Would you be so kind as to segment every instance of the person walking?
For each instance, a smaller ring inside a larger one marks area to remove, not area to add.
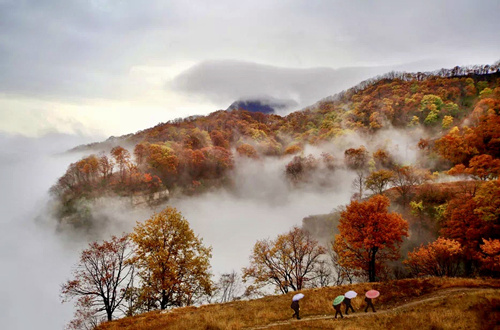
[[[367,312],[369,307],[371,307],[374,313],[375,312],[377,311],[375,309],[371,298],[365,297],[365,299],[364,299],[367,304],[366,308],[365,309],[365,313]]]
[[[340,312],[341,319],[343,316],[341,310],[341,305],[345,298],[345,296],[344,295],[340,295],[335,298],[332,305],[336,312],[335,315],[335,320]]]
[[[299,321],[300,319],[299,312],[300,310],[299,301],[297,300],[293,301],[290,307],[294,310],[294,315],[293,313],[292,318],[296,316]]]
[[[373,304],[372,299],[379,297],[380,293],[379,291],[373,289],[368,291],[365,294],[365,301],[367,304],[366,309],[365,307],[365,312],[367,312],[369,307],[371,307],[374,313],[376,311]]]
[[[354,314],[355,311],[352,306],[351,301],[351,299],[346,297],[345,298],[343,302],[345,306],[345,314],[348,315],[349,309],[350,308]]]
[[[341,310],[341,304],[336,304],[338,305],[333,305],[334,308],[336,312],[335,315],[335,319],[337,319],[337,314],[338,316],[339,312],[342,319],[343,317]]]

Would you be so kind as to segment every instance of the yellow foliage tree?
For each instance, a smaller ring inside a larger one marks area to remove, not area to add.
[[[138,274],[142,281],[141,299],[149,304],[159,303],[161,310],[171,306],[192,305],[201,295],[211,293],[212,287],[209,259],[211,255],[211,247],[203,247],[202,240],[190,229],[188,221],[174,208],[168,207],[159,213],[155,214],[143,223],[138,222],[133,232],[130,236],[136,247],[134,256],[132,260],[138,270]]]

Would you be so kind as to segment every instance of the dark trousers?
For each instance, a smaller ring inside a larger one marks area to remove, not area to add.
[[[347,316],[348,314],[349,309],[350,309],[353,311],[351,312],[355,312],[351,304],[350,303],[345,305],[346,307],[345,312]]]
[[[343,318],[343,316],[341,312],[341,305],[335,305],[334,307],[336,311],[335,315],[335,319],[336,319],[338,314],[340,314],[341,318]]]
[[[298,302],[293,302],[291,306],[291,307],[294,311],[294,315],[293,313],[292,318],[296,316],[298,320],[299,318],[300,320],[299,312],[300,310]]]
[[[371,307],[374,313],[375,312],[376,312],[374,308],[374,306],[371,300],[367,302],[367,305],[365,309],[365,312],[367,312],[368,308]]]

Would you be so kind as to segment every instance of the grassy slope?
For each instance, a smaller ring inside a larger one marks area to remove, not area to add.
[[[308,329],[313,328],[320,329],[336,327],[350,329],[428,328],[426,329],[493,328],[500,323],[500,280],[475,279],[427,278],[425,279],[412,279],[375,283],[367,283],[303,290],[305,297],[301,301],[301,321],[291,320],[292,311],[290,307],[291,297],[297,292],[276,296],[270,296],[250,301],[240,301],[229,303],[180,308],[164,313],[157,311],[118,320],[101,325],[99,329],[234,329],[253,327],[268,326],[273,329]],[[331,303],[335,297],[349,290],[354,290],[361,294],[353,300],[353,306],[358,311],[364,306],[363,293],[372,288],[379,290],[382,295],[374,301],[379,313],[355,313],[352,317],[341,320],[330,319],[334,312]],[[492,288],[487,290],[471,290],[470,288]],[[454,290],[449,288],[469,288],[463,290]]]

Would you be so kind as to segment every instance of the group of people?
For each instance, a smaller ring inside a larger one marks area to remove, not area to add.
[[[333,303],[333,307],[336,311],[335,316],[335,320],[339,313],[342,319],[343,317],[341,310],[342,302],[345,307],[345,314],[348,315],[350,309],[355,312],[354,308],[352,307],[351,300],[353,298],[358,294],[353,291],[349,291],[344,295],[339,296],[335,299]],[[378,296],[379,292],[375,290],[371,290],[366,293],[364,298],[366,305],[365,312],[367,312],[369,307],[371,307],[372,311],[376,312],[372,300]],[[291,318],[296,317],[299,321],[300,319],[299,313],[300,309],[299,304],[299,300],[305,295],[299,294],[293,297],[291,308],[295,311]]]

